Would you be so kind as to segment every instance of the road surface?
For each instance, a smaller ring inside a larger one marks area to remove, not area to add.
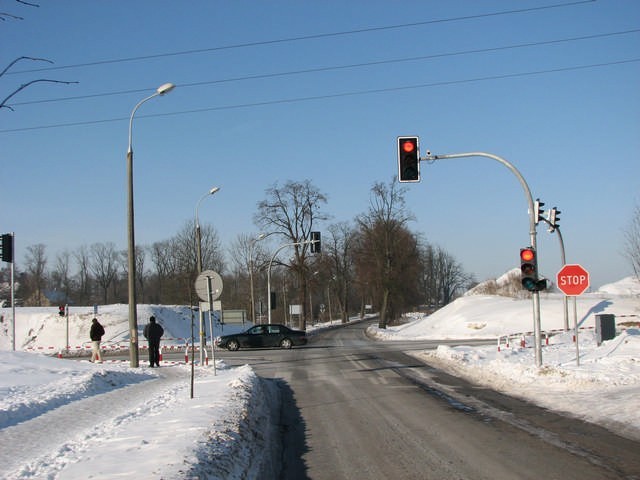
[[[574,419],[563,417],[532,405],[465,382],[445,374],[407,355],[405,351],[431,348],[446,342],[374,342],[365,337],[363,324],[356,324],[317,334],[307,347],[290,350],[245,350],[218,353],[230,365],[250,364],[259,375],[278,382],[286,398],[281,413],[283,437],[283,479],[343,480],[410,479],[500,480],[505,479],[640,479],[640,444],[618,436],[602,428]]]

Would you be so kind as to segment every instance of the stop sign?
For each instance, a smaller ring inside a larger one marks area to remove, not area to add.
[[[557,274],[557,286],[566,296],[580,296],[589,286],[589,274],[580,264],[568,264],[563,266],[561,270]]]

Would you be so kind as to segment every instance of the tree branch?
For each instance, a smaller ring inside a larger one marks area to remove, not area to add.
[[[47,79],[36,79],[38,80],[33,80],[22,85],[3,100],[0,103],[0,109],[7,108],[13,111],[15,110],[12,107],[6,104],[7,101],[15,95],[22,90],[35,83],[41,82],[58,83],[69,84],[80,83],[76,81],[63,81]]]
[[[19,61],[24,59],[28,60],[37,61],[42,61],[47,62],[52,64],[55,63],[47,59],[32,57],[25,56],[21,56],[12,61],[1,73],[0,71],[0,77],[4,75],[9,69]]]
[[[16,20],[24,20],[24,18],[18,16],[3,12],[0,12],[0,20],[4,21],[8,18],[4,18],[7,17]]]

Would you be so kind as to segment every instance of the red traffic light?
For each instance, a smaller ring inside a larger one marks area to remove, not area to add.
[[[404,141],[402,147],[403,151],[407,153],[413,152],[415,150],[416,146],[414,141],[410,140],[408,141]]]
[[[401,182],[420,182],[420,174],[419,141],[419,137],[398,137],[397,141],[398,163],[398,180]]]
[[[530,262],[535,259],[535,252],[531,249],[527,248],[523,248],[525,249],[521,249],[520,256],[522,261],[526,262]]]

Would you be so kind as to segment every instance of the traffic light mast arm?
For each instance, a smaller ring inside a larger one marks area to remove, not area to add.
[[[530,220],[529,224],[530,232],[530,244],[535,250],[536,246],[536,228],[534,206],[534,201],[528,185],[526,181],[516,167],[506,160],[496,155],[483,152],[474,152],[454,154],[432,155],[429,151],[427,155],[419,160],[424,161],[434,161],[444,159],[450,159],[472,157],[478,156],[483,157],[490,158],[499,162],[508,168],[518,179],[524,191],[525,196],[528,203],[528,208]]]
[[[561,261],[563,266],[566,265],[565,250],[563,239],[559,225],[555,225],[545,217],[541,217],[540,219],[549,225],[553,229],[549,232],[557,232],[560,244],[561,254]]]

